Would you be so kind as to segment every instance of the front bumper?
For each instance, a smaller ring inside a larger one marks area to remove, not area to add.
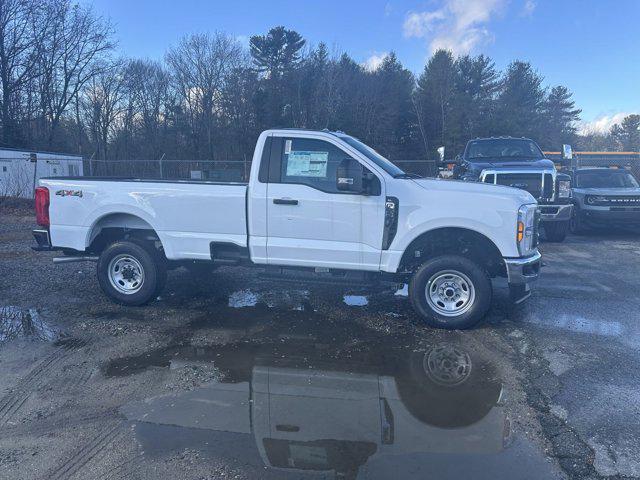
[[[591,207],[584,207],[578,210],[580,216],[580,220],[585,223],[604,226],[608,225],[617,226],[615,225],[626,226],[636,226],[640,225],[640,207]]]
[[[521,258],[504,258],[506,267],[511,299],[514,303],[520,303],[528,298],[531,294],[531,284],[538,279],[542,255],[537,250],[532,256]]]
[[[557,204],[555,205],[539,204],[539,208],[541,215],[540,217],[541,221],[569,221],[571,218],[573,210],[573,204]]]

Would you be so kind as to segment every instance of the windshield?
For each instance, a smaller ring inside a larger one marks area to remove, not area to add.
[[[405,172],[373,149],[360,141],[350,136],[338,136],[341,139],[364,155],[370,160],[386,172],[392,176],[397,176],[404,175]]]
[[[500,158],[502,161],[528,159],[538,159],[544,156],[541,150],[533,141],[526,139],[508,139],[503,139],[479,140],[469,142],[465,152],[465,159],[471,161],[475,161]]]
[[[582,172],[578,173],[576,179],[576,186],[580,188],[630,188],[639,187],[638,181],[630,173],[625,171],[607,170],[597,170],[599,171]]]

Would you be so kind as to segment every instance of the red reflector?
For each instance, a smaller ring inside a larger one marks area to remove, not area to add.
[[[35,191],[35,206],[36,220],[37,224],[44,227],[50,227],[49,210],[49,202],[50,204],[49,190],[45,187],[37,187]]]

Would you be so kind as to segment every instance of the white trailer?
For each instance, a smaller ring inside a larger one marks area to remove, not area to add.
[[[60,176],[83,176],[83,156],[61,153],[54,153],[4,148],[0,148],[0,197],[34,198],[34,188],[40,178]]]

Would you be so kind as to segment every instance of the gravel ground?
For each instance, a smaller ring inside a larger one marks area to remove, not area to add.
[[[370,293],[325,287],[278,286],[258,279],[252,270],[220,268],[211,278],[196,278],[181,268],[170,272],[166,290],[150,306],[128,309],[110,303],[99,290],[93,264],[52,265],[53,254],[31,251],[33,218],[29,210],[0,208],[0,479],[296,478],[526,478],[640,478],[640,376],[635,368],[640,341],[639,276],[640,244],[636,233],[600,233],[542,246],[546,266],[529,303],[515,309],[508,306],[505,282],[496,282],[493,311],[480,327],[466,332],[437,332],[421,325],[401,292]]]

